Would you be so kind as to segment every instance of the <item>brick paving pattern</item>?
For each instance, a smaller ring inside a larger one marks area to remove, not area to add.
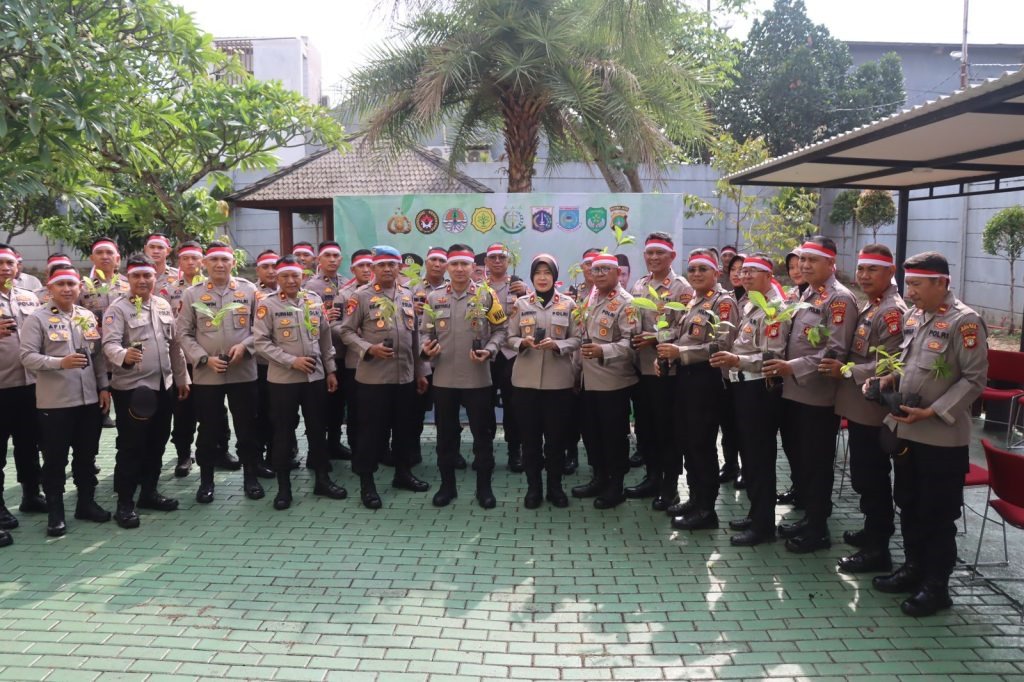
[[[746,497],[726,485],[719,507],[723,530],[679,534],[645,501],[633,501],[603,513],[576,499],[568,509],[522,509],[525,480],[499,469],[494,479],[499,508],[485,512],[473,502],[473,471],[459,472],[460,496],[449,508],[434,509],[429,502],[439,480],[432,464],[417,469],[435,487],[425,495],[391,490],[389,468],[377,474],[385,508],[375,513],[361,508],[347,462],[336,478],[349,489],[350,499],[339,502],[313,497],[310,471],[295,472],[296,503],[287,513],[272,510],[273,481],[261,502],[243,498],[240,472],[218,472],[216,502],[205,506],[193,502],[198,476],[174,480],[169,455],[161,491],[182,501],[181,510],[167,514],[142,510],[142,528],[134,531],[73,520],[65,538],[45,538],[45,515],[21,515],[13,546],[0,552],[0,678],[15,680],[188,680],[229,678],[271,680],[641,680],[688,679],[777,680],[1024,680],[1024,628],[1014,604],[986,584],[971,584],[963,570],[953,576],[954,609],[917,621],[899,613],[899,598],[870,590],[870,577],[842,577],[833,566],[848,549],[838,541],[842,530],[856,527],[860,517],[848,481],[832,520],[833,550],[802,557],[789,555],[780,543],[740,550],[729,545],[726,521],[743,513]],[[100,499],[112,508],[113,430],[103,431]],[[13,510],[19,498],[11,461],[6,498]],[[586,466],[566,483],[584,480]],[[432,462],[432,442],[423,449]]]

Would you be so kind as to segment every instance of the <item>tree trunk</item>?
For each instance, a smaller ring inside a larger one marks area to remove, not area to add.
[[[610,192],[618,192],[623,193],[629,191],[628,184],[628,180],[622,172],[610,165],[602,159],[595,157],[594,162],[598,168],[602,175]]]
[[[1008,335],[1012,335],[1016,331],[1015,322],[1015,311],[1014,294],[1015,284],[1014,261],[1010,259],[1009,263],[1010,277],[1009,308],[1009,314],[1010,318]]]
[[[644,191],[643,183],[635,166],[629,166],[624,172],[625,176],[628,178],[631,192],[636,193],[643,193]]]
[[[532,191],[532,178],[535,172],[536,155],[539,143],[540,114],[543,104],[539,98],[508,92],[500,98],[505,126],[505,148],[508,161],[508,193],[527,193]]]

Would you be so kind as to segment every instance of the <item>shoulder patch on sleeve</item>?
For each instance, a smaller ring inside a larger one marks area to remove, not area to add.
[[[902,315],[899,310],[894,309],[884,313],[883,320],[890,335],[895,335],[900,334],[902,325]]]
[[[348,316],[354,313],[358,307],[358,301],[356,297],[357,296],[353,296],[347,300],[345,311],[345,315]]]
[[[832,323],[838,325],[844,322],[847,310],[847,302],[843,300],[836,300],[830,303],[830,310]]]
[[[732,308],[732,302],[728,300],[724,300],[719,303],[718,312],[719,317],[723,320],[725,320],[731,316]]]
[[[977,347],[978,324],[973,322],[963,323],[959,328],[959,332],[962,338],[963,347],[966,349],[973,349]]]
[[[268,309],[266,305],[260,305],[257,309],[257,319],[261,319],[265,318],[268,313]]]

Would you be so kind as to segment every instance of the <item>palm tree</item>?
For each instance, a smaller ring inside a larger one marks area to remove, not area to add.
[[[427,1],[411,2],[419,11],[392,41],[373,50],[369,63],[351,76],[347,108],[365,119],[364,133],[369,143],[383,142],[397,150],[413,146],[443,125],[449,127],[452,165],[479,139],[498,130],[503,134],[508,165],[508,192],[530,192],[540,137],[547,139],[550,162],[584,159],[597,164],[607,179],[618,171],[630,179],[629,188],[641,192],[637,167],[656,169],[681,145],[693,147],[704,140],[708,128],[703,82],[698,73],[665,49],[664,21],[677,7],[671,0],[465,0],[441,3]]]

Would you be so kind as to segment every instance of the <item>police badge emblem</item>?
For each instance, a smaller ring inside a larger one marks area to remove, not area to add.
[[[389,218],[387,225],[387,229],[390,234],[406,234],[412,231],[409,219],[398,209],[396,209],[395,214]]]

